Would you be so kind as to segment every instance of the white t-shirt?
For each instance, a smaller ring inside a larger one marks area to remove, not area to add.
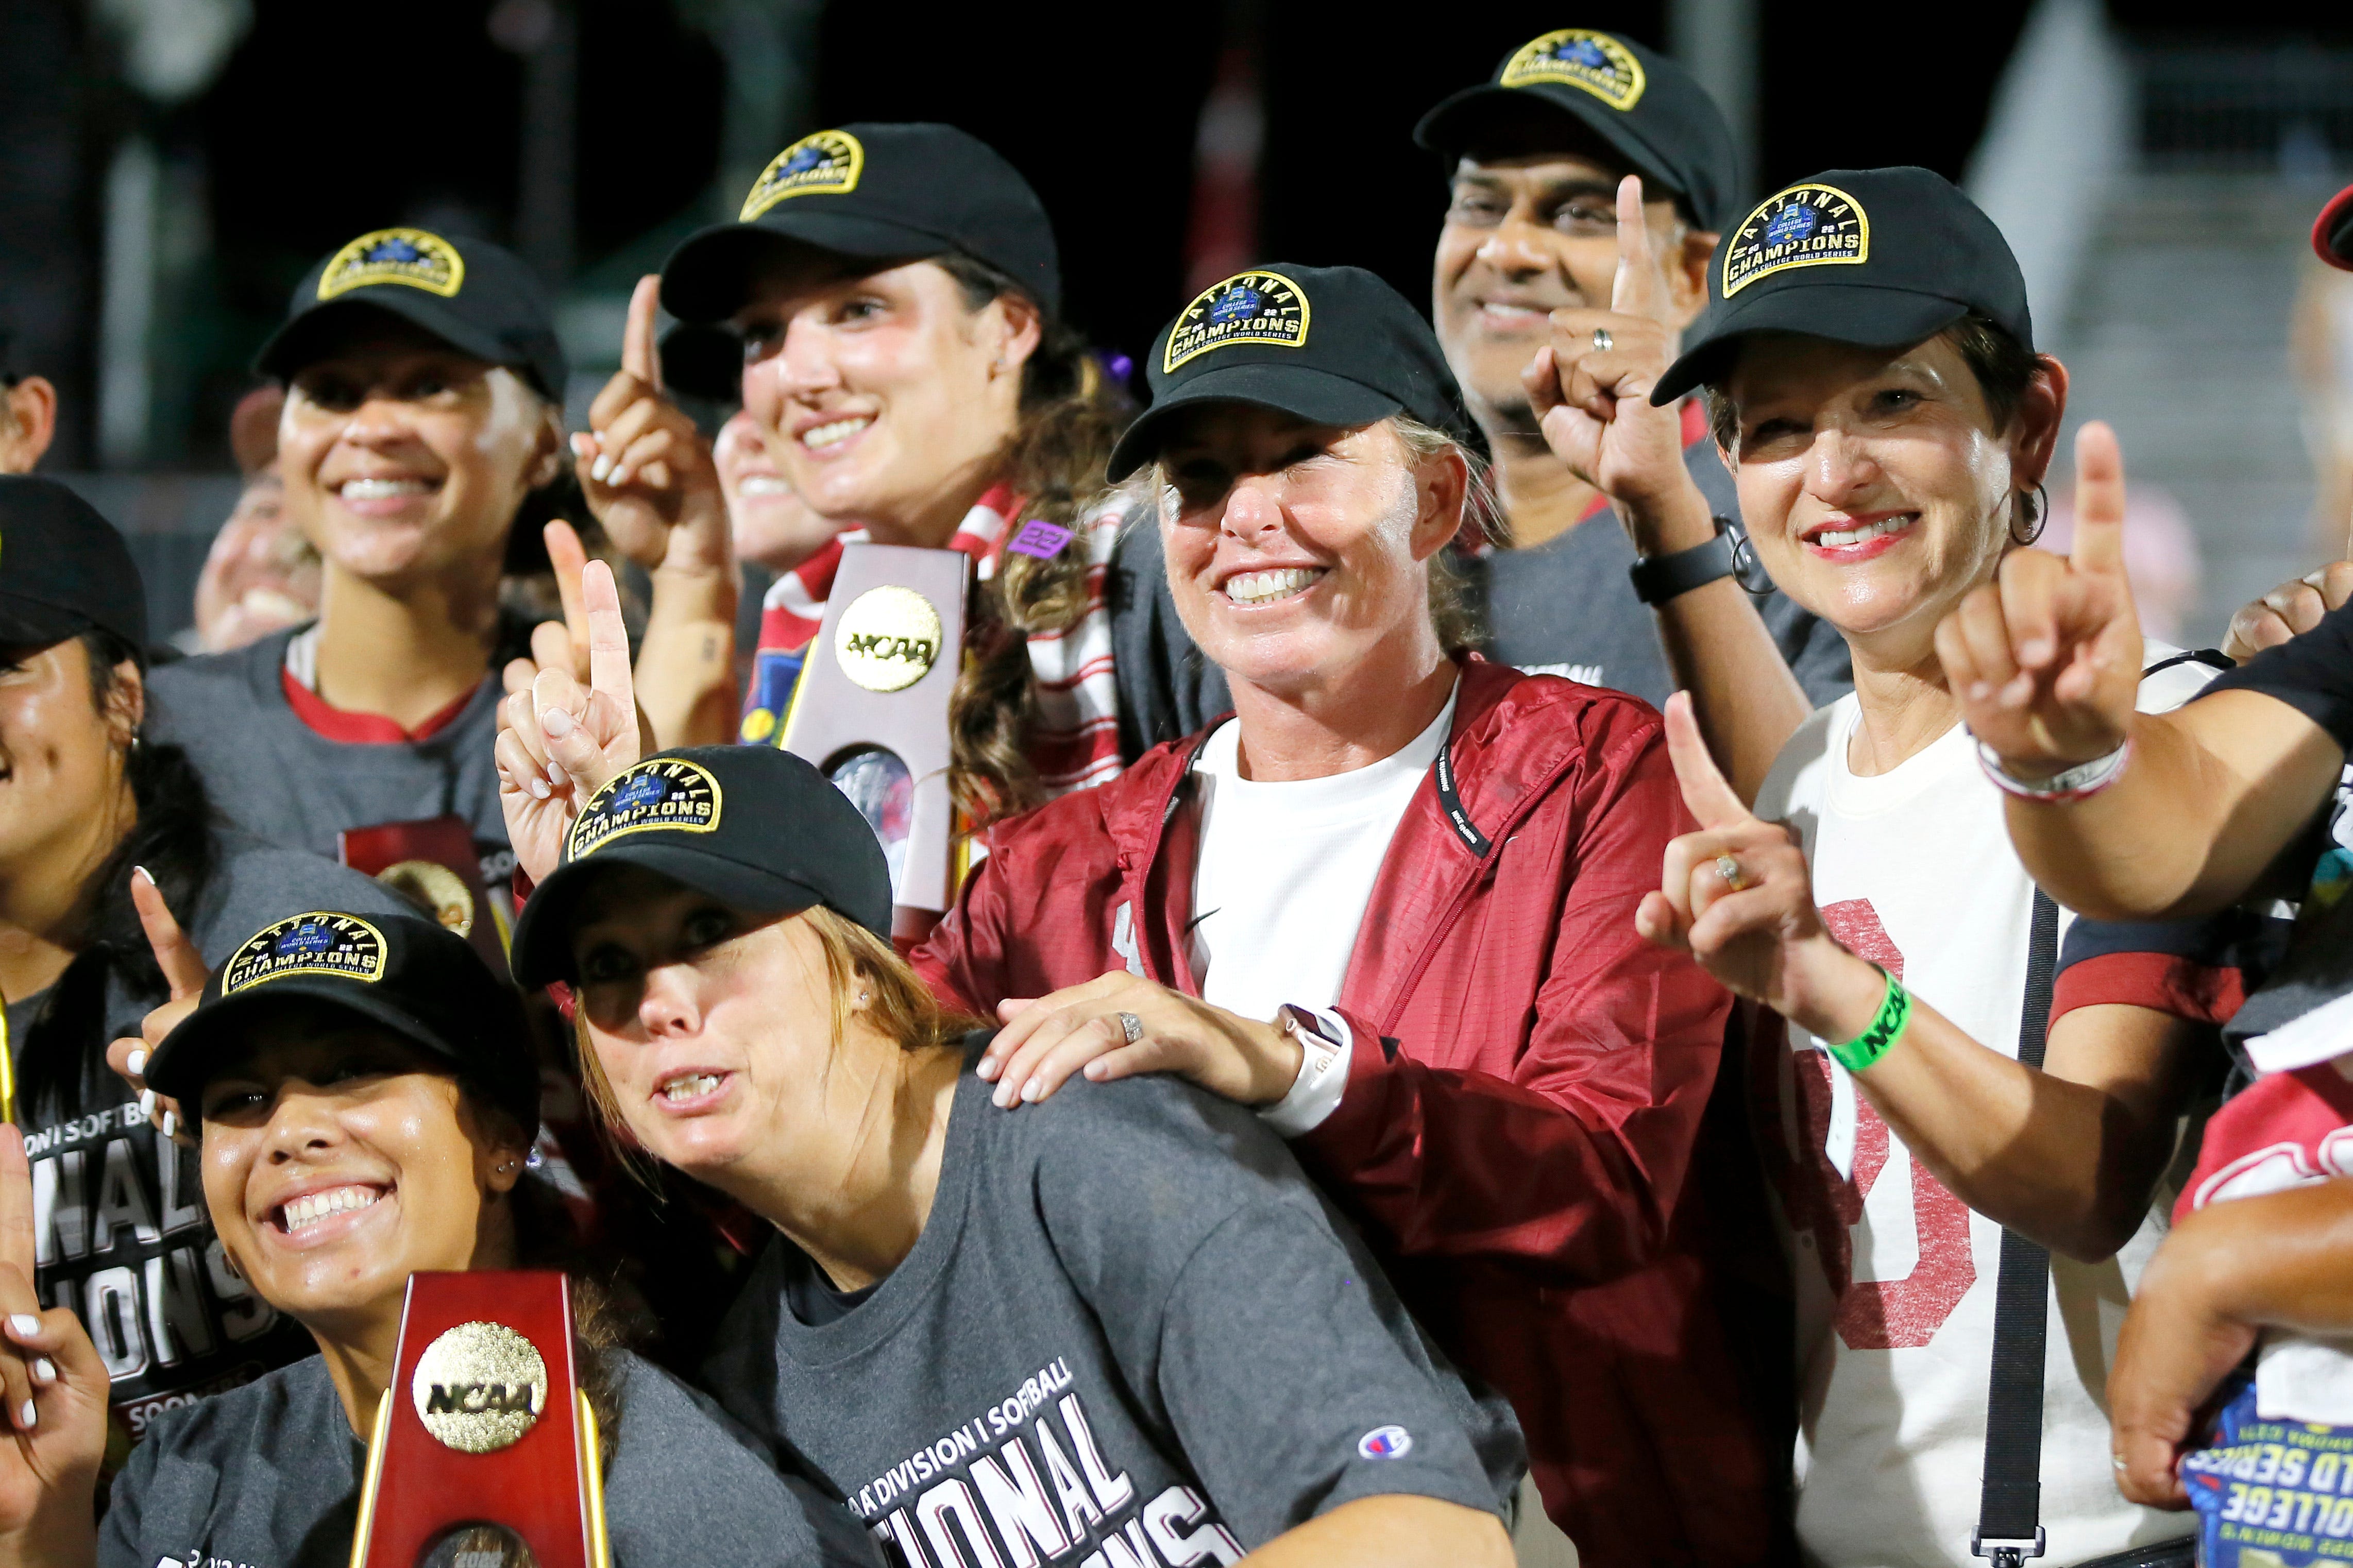
[[[1222,724],[1204,744],[1194,767],[1202,777],[1201,834],[1194,890],[1193,966],[1206,1001],[1248,1018],[1268,1020],[1285,1003],[1323,1010],[1336,1001],[1380,866],[1404,811],[1450,733],[1456,700],[1451,694],[1436,719],[1401,750],[1369,766],[1326,777],[1287,782],[1254,782],[1239,776],[1240,723]]]
[[[1788,1050],[1757,1082],[1757,1124],[1796,1252],[1799,1402],[1798,1532],[1809,1560],[1838,1568],[1974,1563],[1968,1544],[1978,1515],[2000,1226],[1966,1207],[1917,1164],[1816,1038],[1791,1025]],[[1858,777],[1847,764],[1860,706],[1852,693],[1810,716],[1780,754],[1756,803],[1757,816],[1798,828],[1812,869],[1815,896],[1833,932],[1980,1043],[2015,1058],[2023,1004],[2033,887],[2008,837],[2000,791],[1981,773],[1972,738],[1960,723],[1889,773]],[[2046,1360],[2041,1508],[2052,1565],[2188,1534],[2187,1519],[2126,1504],[2114,1486],[2104,1387],[2130,1288],[2162,1234],[2162,1203],[2116,1258],[2093,1267],[2053,1256]],[[2144,679],[2140,707],[2162,711],[2190,697],[2214,671],[2189,663]],[[2151,644],[2147,664],[2172,652]]]

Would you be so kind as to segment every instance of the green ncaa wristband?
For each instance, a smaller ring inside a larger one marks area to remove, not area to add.
[[[1894,1046],[1908,1022],[1912,1003],[1908,993],[1893,974],[1887,974],[1884,996],[1870,1026],[1857,1037],[1845,1043],[1828,1043],[1828,1052],[1851,1072],[1860,1072],[1871,1067]]]

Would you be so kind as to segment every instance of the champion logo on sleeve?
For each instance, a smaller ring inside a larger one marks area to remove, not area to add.
[[[1411,1451],[1413,1440],[1409,1431],[1401,1426],[1385,1425],[1370,1430],[1358,1440],[1357,1450],[1360,1457],[1367,1460],[1401,1458]]]

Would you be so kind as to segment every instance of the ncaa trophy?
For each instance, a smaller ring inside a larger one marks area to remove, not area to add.
[[[376,1413],[354,1532],[351,1568],[608,1568],[596,1417],[577,1384],[567,1279],[557,1271],[417,1272],[408,1286],[394,1374]]]
[[[818,633],[810,645],[776,744],[813,764],[848,795],[874,827],[887,856],[893,887],[893,940],[903,946],[921,941],[954,900],[958,879],[956,823],[949,784],[949,700],[960,668],[972,557],[954,550],[852,543],[845,546]]]

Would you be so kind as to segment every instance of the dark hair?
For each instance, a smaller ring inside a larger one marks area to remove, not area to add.
[[[1027,641],[1031,635],[1072,629],[1089,612],[1091,552],[1082,537],[1050,560],[1008,551],[994,578],[980,587],[976,621],[965,641],[974,657],[961,673],[951,699],[951,792],[966,823],[975,828],[1038,803],[1043,791],[1022,745],[1034,709]],[[1041,341],[1023,367],[1019,420],[1007,447],[1007,477],[1023,501],[1021,521],[1039,519],[1073,529],[1104,487],[1109,453],[1135,410],[1124,389],[1103,370],[1080,332],[1041,308]],[[1008,294],[1035,300],[1008,273],[953,251],[933,259],[960,285],[967,310],[976,312]]]
[[[1991,416],[1993,434],[2002,435],[2018,413],[2042,360],[2007,329],[1982,314],[1971,312],[1936,335],[1952,344],[1974,374]],[[1720,449],[1733,451],[1738,436],[1737,412],[1720,377],[1730,371],[1732,361],[1727,360],[1723,372],[1702,387],[1713,435]]]
[[[210,804],[202,777],[182,747],[150,743],[133,732],[124,754],[123,773],[135,803],[136,822],[85,882],[78,904],[83,912],[78,937],[81,951],[102,952],[105,969],[121,977],[132,995],[162,998],[168,989],[156,964],[129,891],[132,868],[145,867],[174,912],[188,917],[216,873],[219,858]],[[108,1075],[101,1055],[88,1050],[88,1042],[59,1037],[62,1049],[24,1054],[18,1064],[18,1099],[25,1106],[64,1103],[75,1091]],[[92,706],[103,717],[117,710],[122,684],[116,667],[126,661],[144,667],[142,651],[113,633],[92,629],[78,637],[88,656]]]

